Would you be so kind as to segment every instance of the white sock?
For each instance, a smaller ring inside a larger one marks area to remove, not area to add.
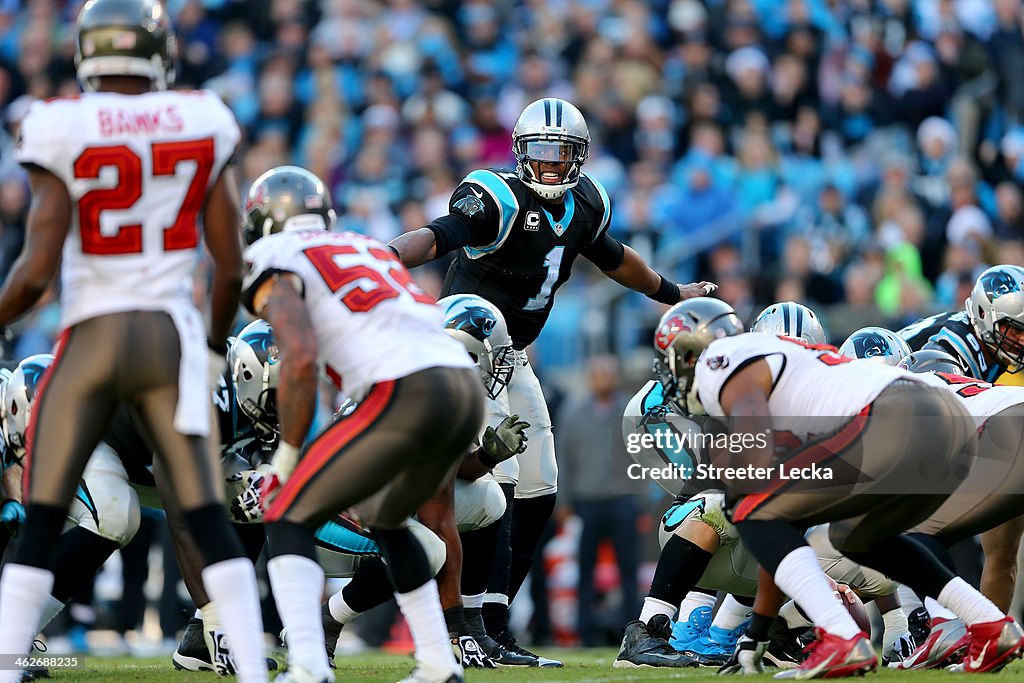
[[[343,591],[339,591],[330,597],[328,603],[328,607],[332,617],[339,623],[346,624],[355,619],[360,613],[351,608],[344,599],[343,595]]]
[[[883,654],[889,651],[896,639],[905,634],[909,633],[909,625],[907,615],[902,608],[895,608],[882,615],[883,625],[884,627],[882,640]]]
[[[45,600],[41,614],[39,625],[37,629],[37,633],[42,632],[44,629],[52,620],[56,616],[64,609],[65,603],[61,602],[53,596],[48,594]]]
[[[921,599],[913,590],[906,586],[901,584],[897,591],[900,602],[907,615],[908,615],[918,608],[923,606]]]
[[[0,653],[12,655],[25,655],[29,653],[34,638],[38,632],[36,628],[40,620],[40,616],[52,589],[54,578],[52,571],[31,566],[11,563],[6,565],[0,577]],[[18,683],[21,678],[21,671],[12,667],[0,670],[0,683]]]
[[[789,600],[779,609],[779,616],[785,620],[788,628],[793,629],[809,627],[814,625],[799,609],[793,600]]]
[[[395,593],[396,600],[408,624],[416,648],[415,657],[418,665],[428,676],[435,675],[442,679],[444,674],[461,671],[461,667],[454,657],[440,603],[436,582],[432,579],[419,587],[407,593]]]
[[[690,590],[684,598],[680,605],[677,620],[683,622],[688,620],[692,611],[700,607],[707,607],[713,609],[716,599],[715,595]]]
[[[254,567],[247,558],[235,558],[211,564],[202,570],[203,583],[212,602],[216,603],[216,609],[229,643],[237,671],[237,678],[242,683],[264,683],[268,680],[263,639],[263,627]]]
[[[713,620],[712,626],[729,631],[733,630],[737,628],[752,617],[753,609],[738,602],[732,594],[727,594]]]
[[[1005,616],[993,603],[978,591],[972,587],[963,579],[959,577],[955,577],[943,587],[938,596],[938,602],[953,612],[967,625],[979,623],[998,621]]]
[[[953,612],[942,605],[931,597],[926,597],[924,601],[924,606],[932,618],[956,619],[958,617]]]
[[[324,575],[321,566],[309,558],[292,554],[273,557],[266,564],[274,596],[282,622],[287,631],[289,665],[301,667],[313,674],[329,676],[330,669],[324,646],[324,634],[322,626],[320,599],[323,591]]]
[[[484,603],[496,603],[507,607],[509,605],[508,596],[500,593],[484,593]]]
[[[860,633],[860,629],[848,612],[839,602],[821,569],[814,551],[808,546],[804,545],[790,552],[779,564],[774,577],[776,584],[783,592],[792,597],[814,624],[843,639],[849,639]]]
[[[481,608],[484,600],[484,594],[481,593],[476,595],[462,595],[463,607],[466,608]]]
[[[650,618],[658,614],[664,614],[671,620],[676,611],[675,606],[667,602],[649,597],[645,597],[639,620],[645,624],[649,622]]]

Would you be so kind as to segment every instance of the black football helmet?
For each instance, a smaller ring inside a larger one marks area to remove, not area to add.
[[[243,227],[246,243],[250,245],[262,237],[290,229],[329,230],[333,228],[336,216],[330,195],[324,184],[316,175],[305,169],[295,166],[281,166],[269,170],[254,181],[248,192],[244,208]]]
[[[100,76],[136,76],[148,78],[156,90],[165,90],[173,85],[177,47],[175,36],[166,10],[158,0],[88,0],[79,13],[76,28],[76,48],[75,61],[78,79],[85,91],[96,91]]]

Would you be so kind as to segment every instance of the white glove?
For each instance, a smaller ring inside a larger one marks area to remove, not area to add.
[[[258,523],[262,521],[264,511],[260,505],[262,489],[266,479],[274,476],[273,468],[269,465],[264,464],[253,470],[247,470],[230,475],[227,480],[231,483],[240,483],[243,488],[230,502],[229,509],[234,522],[244,524]]]
[[[224,355],[208,347],[208,384],[211,394],[216,393],[219,389],[221,379],[227,368],[227,361]]]

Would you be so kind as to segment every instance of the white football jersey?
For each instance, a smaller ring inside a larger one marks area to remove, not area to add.
[[[231,111],[210,91],[182,92],[164,91],[133,95],[99,93],[35,102],[22,124],[16,159],[21,163],[37,165],[64,181],[73,202],[73,218],[63,250],[61,306],[63,327],[100,315],[129,310],[166,310],[181,304],[193,305],[191,276],[200,242],[200,217],[209,191],[234,153],[241,134]]]
[[[1024,387],[995,385],[969,377],[945,373],[928,373],[918,375],[925,383],[951,391],[960,400],[975,422],[976,427],[981,427],[987,419],[1012,406],[1024,404]]]
[[[775,418],[796,418],[792,420],[776,419],[777,429],[787,429],[800,436],[806,435],[807,418],[835,418],[834,424],[822,419],[812,420],[816,431],[841,426],[848,418],[856,415],[869,404],[892,382],[903,379],[921,382],[918,376],[904,370],[873,362],[857,361],[840,354],[831,346],[810,344],[794,338],[753,333],[746,333],[716,340],[706,348],[696,363],[696,379],[700,400],[708,414],[720,417],[725,415],[720,403],[720,391],[732,374],[755,360],[764,358],[772,371],[773,389],[768,400],[770,414]]]
[[[337,233],[320,230],[280,232],[260,239],[245,251],[248,268],[243,287],[243,301],[252,313],[252,299],[260,285],[275,273],[288,272],[299,276],[304,286],[303,294],[316,335],[318,360],[339,389],[358,402],[373,383],[399,378],[430,367],[475,367],[462,344],[443,331],[443,313],[432,298],[416,285],[408,272],[389,248],[377,240],[350,232]]]

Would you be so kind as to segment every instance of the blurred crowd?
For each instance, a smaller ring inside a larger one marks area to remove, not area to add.
[[[450,191],[474,167],[511,165],[510,130],[523,105],[546,94],[571,99],[587,116],[593,140],[587,171],[604,183],[615,203],[614,231],[681,280],[712,279],[722,284],[722,295],[746,315],[772,300],[795,299],[836,312],[824,317],[838,340],[862,321],[899,325],[933,309],[961,305],[968,284],[987,262],[1024,262],[1024,202],[1018,182],[1024,174],[1024,86],[1019,76],[1024,65],[1021,0],[483,0],[167,0],[180,39],[179,87],[211,87],[229,103],[246,133],[239,156],[242,190],[259,173],[282,162],[304,165],[328,181],[344,227],[387,239],[445,213]],[[80,1],[4,0],[0,4],[0,98],[7,135],[0,145],[0,269],[7,269],[20,245],[26,195],[21,174],[11,160],[12,133],[32,99],[75,92],[72,26]],[[593,304],[611,311],[613,323],[590,320],[592,351],[638,345],[656,310],[632,298],[624,307],[587,294],[583,287],[567,295],[565,329],[575,329]],[[541,358],[558,367],[569,361],[549,347],[541,340]],[[54,317],[32,321],[46,337]],[[436,288],[441,265],[421,277]],[[561,346],[557,321],[549,346]],[[45,341],[32,337],[24,343],[33,349]]]

